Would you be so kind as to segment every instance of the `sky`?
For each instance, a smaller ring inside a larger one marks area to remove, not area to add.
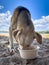
[[[23,6],[27,8],[30,12],[31,14],[31,18],[35,28],[35,31],[48,31],[49,29],[49,0],[0,0],[0,31],[8,31],[9,30],[10,22],[11,17],[15,8],[19,6]]]

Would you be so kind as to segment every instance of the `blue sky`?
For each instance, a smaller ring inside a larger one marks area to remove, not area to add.
[[[0,0],[0,31],[4,30],[8,30],[9,29],[10,21],[10,17],[11,17],[14,10],[17,6],[23,6],[29,9],[29,10],[31,14],[32,20],[34,24],[36,32],[37,31],[44,31],[49,30],[49,0]]]

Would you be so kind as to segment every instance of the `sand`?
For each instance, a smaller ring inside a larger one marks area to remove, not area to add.
[[[37,58],[30,60],[26,60],[21,58],[18,50],[17,51],[18,45],[19,44],[14,44],[15,52],[11,55],[8,47],[5,47],[5,43],[4,43],[6,40],[6,44],[8,42],[9,38],[4,36],[0,36],[0,65],[49,65],[49,39],[47,38],[43,38],[43,42],[42,43],[44,44],[39,45],[41,44],[38,44],[36,40],[33,42],[34,45],[38,45],[39,47],[38,54],[39,54]],[[3,44],[1,44],[2,41]],[[4,42],[3,43],[3,41],[4,41]]]

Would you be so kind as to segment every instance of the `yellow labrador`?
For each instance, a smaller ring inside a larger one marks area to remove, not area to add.
[[[31,19],[31,15],[28,9],[24,7],[20,6],[15,9],[13,14],[11,18],[11,22],[10,29],[12,30],[12,34],[18,43],[19,44],[24,48],[29,47],[35,38],[37,39],[37,42],[41,44],[42,42],[42,37],[39,33],[35,32],[33,23]]]

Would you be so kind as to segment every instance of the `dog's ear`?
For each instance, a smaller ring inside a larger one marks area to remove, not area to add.
[[[13,33],[14,38],[17,34],[19,30],[14,30]]]
[[[22,32],[22,30],[17,30],[17,29],[13,31],[13,35],[17,42],[18,42],[18,39]]]
[[[42,37],[39,33],[35,32],[35,37],[38,43],[41,44],[42,44]]]
[[[12,32],[14,39],[15,37],[16,42],[18,42],[17,38],[18,39],[17,35],[18,31],[19,30],[15,30]]]

